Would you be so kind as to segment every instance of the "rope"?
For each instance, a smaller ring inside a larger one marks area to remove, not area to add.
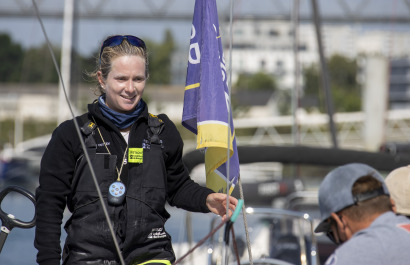
[[[234,226],[232,226],[231,229],[232,239],[234,252],[236,257],[237,263],[239,265],[240,265],[240,258],[238,252],[237,243],[234,230]]]
[[[204,243],[208,239],[218,231],[223,225],[229,221],[229,219],[223,221],[207,235],[202,239],[192,248],[185,254],[180,258],[175,261],[172,265],[175,265],[179,263],[189,255],[196,249]]]
[[[202,245],[202,244],[219,230],[224,224],[231,225],[235,222],[242,208],[243,204],[243,200],[239,200],[237,206],[230,219],[227,218],[224,220],[206,236],[202,239],[191,249],[184,255],[180,258],[175,261],[172,265],[175,265],[179,263],[195,250],[197,248]]]
[[[52,47],[46,32],[37,7],[35,0],[32,0],[36,15],[39,22],[47,44],[54,64],[56,70],[60,80],[69,109],[74,122],[75,128],[82,146],[83,150],[87,150],[81,133],[80,128],[76,119],[69,99],[66,90],[62,76],[52,49]],[[98,184],[98,181],[96,177],[94,169],[91,165],[91,161],[87,151],[85,151],[84,154],[87,162],[90,166],[90,172],[94,182],[104,213],[106,219],[114,242],[115,247],[117,251],[121,264],[125,265],[124,259],[123,259],[120,248],[118,243],[107,211],[106,206],[103,199],[101,191]]]
[[[247,246],[249,259],[250,265],[253,265],[253,260],[251,246],[249,234],[245,208],[245,206],[244,202],[242,208],[243,206],[242,213],[244,222],[246,239]],[[241,180],[242,179],[238,178],[239,189],[240,195],[240,199],[244,201],[243,187],[242,186]]]

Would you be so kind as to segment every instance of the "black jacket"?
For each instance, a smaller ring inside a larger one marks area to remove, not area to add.
[[[127,264],[136,261],[140,262],[154,258],[159,259],[163,258],[170,259],[174,258],[169,235],[163,229],[169,215],[165,209],[165,202],[189,211],[208,212],[206,205],[206,198],[212,191],[192,181],[182,161],[183,142],[174,124],[163,114],[158,116],[164,123],[163,132],[159,135],[163,146],[147,144],[148,134],[148,111],[147,106],[133,125],[129,137],[128,147],[143,150],[143,163],[126,163],[122,169],[121,180],[127,188],[127,197],[121,206],[112,206],[107,204],[108,186],[117,179],[117,172],[121,167],[124,152],[127,145],[120,132],[112,123],[101,114],[97,102],[89,105],[89,112],[76,119],[81,127],[93,117],[101,133],[101,137],[97,129],[93,130],[96,146],[87,149],[93,165],[122,254]],[[72,215],[66,224],[67,237],[64,249],[64,264],[101,264],[105,260],[118,260],[115,248],[98,196],[73,120],[64,122],[55,130],[42,158],[39,185],[36,191],[36,225],[35,246],[38,250],[37,260],[38,264],[60,264],[61,253],[60,244],[60,233],[64,210],[67,205]],[[107,150],[102,139],[103,138],[111,154]]]

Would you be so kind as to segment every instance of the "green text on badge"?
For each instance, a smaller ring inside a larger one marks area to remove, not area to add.
[[[143,148],[129,148],[128,158],[128,162],[131,163],[143,163]]]

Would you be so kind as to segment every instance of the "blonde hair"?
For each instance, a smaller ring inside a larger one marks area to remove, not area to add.
[[[97,95],[101,95],[105,92],[98,81],[98,72],[101,72],[102,78],[106,79],[108,75],[111,70],[112,62],[115,58],[122,56],[139,56],[145,60],[145,75],[148,80],[149,74],[148,66],[149,64],[148,57],[148,53],[145,48],[135,46],[129,43],[127,39],[124,39],[120,45],[114,46],[108,46],[104,48],[99,56],[96,61],[97,67],[94,71],[88,74],[88,76],[95,80],[97,84],[93,92]]]

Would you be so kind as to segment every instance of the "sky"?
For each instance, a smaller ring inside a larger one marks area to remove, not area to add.
[[[77,19],[74,25],[74,40],[73,45],[77,51],[84,55],[89,55],[99,47],[101,42],[106,36],[114,34],[131,34],[155,41],[162,41],[165,29],[170,29],[178,45],[188,47],[194,4],[195,0],[81,0],[77,1],[77,13],[82,14],[94,14],[98,19]],[[25,48],[42,45],[46,41],[41,29],[40,24],[35,14],[32,0],[0,0],[0,33],[8,33],[15,42],[19,43]],[[410,16],[410,5],[406,5],[404,0],[353,0],[335,1],[317,0],[322,16],[345,16],[349,13],[359,16],[377,15],[390,17],[393,22],[396,16]],[[232,3],[234,8],[233,19],[239,14],[253,16],[268,16],[287,15],[291,13],[293,0],[217,0],[218,10],[219,15],[229,17]],[[51,18],[41,17],[48,37],[54,45],[61,45],[63,24],[62,18]],[[64,8],[64,0],[36,0],[41,15],[47,12],[62,12]],[[174,20],[158,19],[138,19],[139,15],[149,16],[151,14],[160,12],[165,9],[165,15],[182,14],[186,15],[186,19]],[[310,0],[300,0],[300,15],[311,16],[311,9]],[[122,19],[104,19],[104,16],[113,14],[135,15],[135,19],[130,20]],[[17,13],[26,12],[32,16],[13,16]],[[403,29],[410,30],[409,24],[394,27]],[[224,22],[220,21],[222,27]]]

